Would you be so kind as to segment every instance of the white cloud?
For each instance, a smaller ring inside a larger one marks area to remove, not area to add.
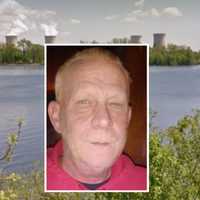
[[[18,15],[21,20],[25,20],[27,18],[24,14],[20,14]]]
[[[41,24],[41,27],[44,31],[46,36],[47,35],[57,35],[58,32],[56,28],[57,25],[55,24]]]
[[[28,27],[23,23],[24,22],[19,19],[18,19],[14,21],[14,24],[19,27],[25,31],[29,30],[28,29]]]
[[[107,16],[103,19],[110,21],[108,20],[114,20],[118,18],[120,16],[118,15],[109,15],[111,16]]]
[[[132,16],[128,16],[126,17],[120,21],[123,22],[130,23],[133,22],[139,22],[139,21],[136,17]]]
[[[121,21],[126,22],[141,22],[143,21],[145,17],[161,17],[168,16],[177,17],[182,16],[182,14],[180,10],[178,8],[174,7],[168,7],[161,10],[159,10],[155,8],[151,8],[150,10],[140,9],[136,9],[128,13]]]
[[[35,29],[37,28],[37,24],[33,22],[30,27],[31,31],[33,29]]]
[[[144,0],[139,0],[137,1],[133,4],[137,7],[142,7],[144,4]]]
[[[159,11],[155,8],[152,8],[150,11],[150,15],[157,17],[161,16],[160,15]]]
[[[56,12],[49,10],[39,10],[28,8],[19,3],[15,0],[4,0],[0,2],[0,23],[3,28],[1,31],[4,34],[17,34],[17,35],[37,28],[35,27],[41,27],[40,24],[44,23],[44,24],[50,21],[51,21],[51,23],[55,21],[54,16],[55,18]]]
[[[163,8],[163,12],[162,10],[163,15],[172,16],[177,17],[182,16],[182,13],[178,8],[174,7],[168,7],[164,9]]]
[[[133,11],[128,13],[121,21],[122,22],[130,22],[128,23],[133,22],[142,22],[142,18],[148,15],[148,12],[140,9],[136,9],[138,10],[133,10]]]
[[[80,20],[72,18],[71,20],[70,18],[70,23],[73,24],[80,24]]]
[[[23,7],[17,2],[13,0],[3,0],[0,4],[0,15],[7,15],[16,14],[14,13],[21,11],[19,10],[23,10]]]
[[[70,35],[71,33],[72,32],[63,31],[62,34],[66,36]]]
[[[134,10],[130,13],[127,15],[134,15],[138,17],[141,17],[148,16],[148,12],[143,10],[137,9],[139,10]]]

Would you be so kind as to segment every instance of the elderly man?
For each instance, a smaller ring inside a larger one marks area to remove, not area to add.
[[[56,75],[55,84],[56,101],[50,101],[48,108],[48,113],[52,124],[55,130],[62,135],[62,140],[57,143],[54,148],[48,149],[47,164],[47,189],[50,190],[146,190],[146,169],[135,165],[128,157],[122,154],[126,142],[128,125],[131,117],[131,109],[129,106],[129,90],[130,80],[128,72],[126,71],[118,57],[107,50],[99,48],[89,48],[75,54],[75,55],[60,67]]]

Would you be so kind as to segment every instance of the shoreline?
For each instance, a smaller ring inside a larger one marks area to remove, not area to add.
[[[44,68],[44,64],[0,64],[0,69],[42,69]]]
[[[181,67],[179,68],[184,67],[189,67],[200,66],[200,64],[188,65],[156,65],[152,64],[148,66],[153,67]]]
[[[172,65],[174,66],[170,65],[149,65],[150,68],[181,68],[179,69],[184,68],[189,68],[187,69],[192,68],[199,68],[200,66],[200,64],[196,65]]]

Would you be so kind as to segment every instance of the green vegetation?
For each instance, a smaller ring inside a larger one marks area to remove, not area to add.
[[[0,44],[0,64],[35,64],[35,63],[39,64],[43,64],[44,62],[44,49],[42,45],[36,44],[31,43],[29,40],[23,39],[19,41],[18,41],[17,45],[12,45]]]
[[[193,50],[189,47],[185,46],[178,46],[173,44],[169,44],[166,48],[162,47],[150,48],[149,57],[149,64],[152,65],[166,66],[189,65],[196,65],[200,64],[200,50],[199,52],[191,51]],[[118,44],[123,43],[131,43],[131,42],[130,38],[125,37],[123,38],[113,38],[111,42],[112,43]]]
[[[192,48],[186,47],[182,47],[170,44],[167,48],[150,48],[150,54],[149,61],[150,65],[166,65],[170,66],[181,65],[195,65],[200,64],[200,50],[199,52],[195,52],[190,49]]]
[[[3,161],[4,160],[8,162],[11,161],[13,153],[15,149],[15,147],[18,141],[21,134],[21,128],[23,123],[23,119],[19,119],[18,118],[17,123],[18,128],[16,132],[13,132],[8,135],[7,140],[7,145],[5,150],[3,154],[1,155],[0,156],[0,161]]]
[[[131,43],[131,42],[130,38],[125,37],[123,38],[113,38],[111,42],[112,43],[116,44],[125,43]]]
[[[192,116],[186,116],[177,123],[177,125],[162,131],[151,126],[149,157],[150,155],[150,192],[146,193],[45,193],[43,185],[43,170],[34,170],[29,174],[20,175],[15,173],[7,174],[0,173],[0,200],[36,200],[40,199],[51,200],[64,200],[95,199],[100,200],[109,199],[113,200],[117,199],[122,200],[136,199],[147,200],[175,200],[179,199],[196,200],[200,200],[200,150],[199,146],[200,138],[200,110],[196,110]],[[17,141],[8,139],[8,141]]]
[[[42,45],[36,44],[31,43],[29,40],[23,39],[19,41],[18,42],[16,46],[12,45],[10,45],[0,44],[0,64],[35,64],[33,63],[43,64],[44,62],[44,48]],[[192,51],[190,47],[181,46],[173,45],[175,44],[170,44],[165,48],[150,48],[150,52],[149,61],[150,65],[168,66],[187,65],[195,65],[200,64],[200,51],[198,52]],[[110,42],[107,43],[130,43],[130,39],[125,37],[123,38],[115,38]],[[80,43],[92,43],[97,44],[98,42],[94,40],[90,42],[86,41],[80,41]]]

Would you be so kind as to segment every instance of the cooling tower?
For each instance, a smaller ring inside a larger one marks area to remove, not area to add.
[[[166,34],[164,33],[154,33],[153,36],[154,40],[153,41],[153,46],[156,47],[166,47]]]
[[[54,35],[45,35],[45,43],[50,44],[50,43],[54,43],[56,38],[56,36]]]
[[[17,44],[17,35],[6,35],[6,44],[8,45],[12,45],[10,44],[15,45]]]
[[[142,36],[140,35],[132,35],[130,38],[130,43],[141,43],[141,40]]]

